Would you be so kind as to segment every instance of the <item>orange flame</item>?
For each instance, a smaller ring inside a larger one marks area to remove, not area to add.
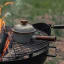
[[[7,38],[3,51],[2,56],[4,56],[7,50],[10,43],[10,40],[8,36]],[[8,34],[10,35],[9,31]]]
[[[14,2],[6,2],[4,5],[6,6],[14,4]]]
[[[5,28],[5,23],[0,17],[0,34],[2,32],[2,28]]]
[[[10,43],[10,41],[7,37],[7,40],[3,51],[2,55],[3,57],[6,52]]]

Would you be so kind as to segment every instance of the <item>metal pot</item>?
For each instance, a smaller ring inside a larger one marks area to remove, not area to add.
[[[29,24],[27,20],[21,20],[21,24],[19,24],[15,25],[13,29],[12,28],[13,33],[13,37],[14,41],[21,43],[26,43],[31,41],[31,39],[37,39],[46,40],[53,41],[57,39],[53,36],[43,36],[37,35],[36,37],[35,33],[37,30],[30,24]]]
[[[15,25],[13,29],[12,28],[13,33],[13,37],[14,41],[18,42],[23,43],[29,42],[34,34],[34,32],[37,30],[30,24],[29,24],[27,20],[21,20],[21,24],[19,24]]]

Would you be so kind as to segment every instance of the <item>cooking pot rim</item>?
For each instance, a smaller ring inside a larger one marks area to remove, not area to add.
[[[12,28],[12,30],[14,33],[21,34],[30,34],[36,32],[36,29],[33,30],[35,31],[25,32],[21,32],[17,31]]]

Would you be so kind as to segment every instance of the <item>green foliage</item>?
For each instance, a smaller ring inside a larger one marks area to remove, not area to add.
[[[63,24],[64,22],[59,19],[61,19],[63,18],[57,19],[59,18],[54,18],[57,16],[64,16],[64,0],[0,0],[0,4],[2,5],[3,4],[7,1],[15,1],[15,4],[13,5],[8,6],[3,8],[2,16],[3,16],[5,15],[3,14],[8,12],[12,15],[5,18],[5,19],[7,23],[7,25],[14,25],[14,21],[17,19],[20,19],[21,17],[25,17],[32,21],[32,22],[36,22],[33,20],[36,19],[37,16],[42,16],[47,13],[48,14],[52,16],[52,18],[53,16],[52,21],[56,23],[54,24]],[[60,30],[59,32],[57,31],[54,32],[58,35],[60,35]]]

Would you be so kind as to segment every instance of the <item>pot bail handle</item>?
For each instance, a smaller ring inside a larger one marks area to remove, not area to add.
[[[42,40],[54,41],[56,41],[56,37],[54,36],[44,36],[36,35],[38,36],[33,36],[33,39]]]

